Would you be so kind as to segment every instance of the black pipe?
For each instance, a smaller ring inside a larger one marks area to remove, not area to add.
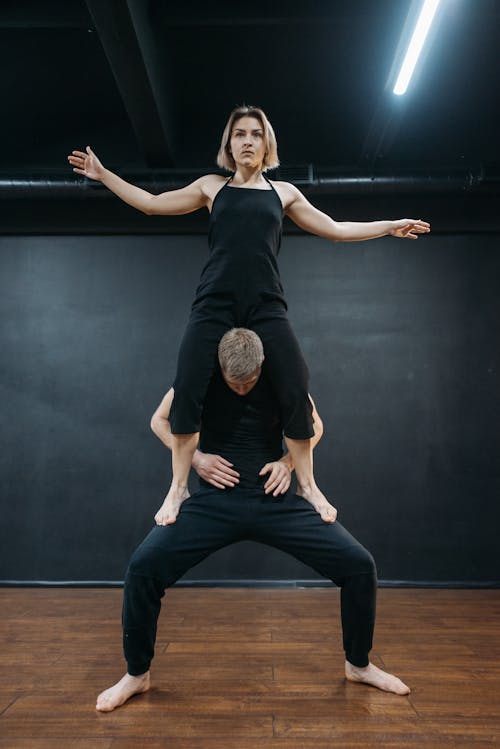
[[[470,193],[495,194],[500,191],[500,176],[492,175],[485,177],[482,172],[468,172],[433,175],[379,175],[347,175],[315,177],[311,169],[301,174],[296,170],[281,167],[279,171],[279,178],[288,180],[297,185],[306,193],[317,194],[348,195],[353,194],[435,194]],[[12,178],[0,178],[0,198],[6,199],[45,198],[95,198],[108,197],[112,194],[101,184],[85,179],[75,179],[10,177]],[[199,171],[189,170],[176,170],[151,173],[140,172],[121,174],[124,178],[156,194],[163,191],[174,189],[184,186],[201,175],[214,170],[204,169]]]

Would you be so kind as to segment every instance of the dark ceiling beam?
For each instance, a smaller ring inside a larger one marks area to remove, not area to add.
[[[175,91],[171,68],[165,61],[164,49],[165,41],[155,21],[152,4],[143,0],[127,0],[130,14],[141,50],[144,62],[165,135],[168,147],[174,162],[175,148],[175,138],[177,114],[173,92]]]
[[[169,28],[182,27],[231,27],[294,26],[321,26],[326,25],[352,24],[353,18],[336,18],[332,16],[277,16],[273,17],[253,16],[216,15],[212,13],[206,16],[192,15],[174,17],[170,14],[164,14],[164,25]]]
[[[159,77],[154,72],[154,62],[150,53],[146,50],[148,38],[147,22],[138,9],[136,3],[125,0],[86,0],[88,9],[107,58],[140,148],[147,165],[154,168],[168,167],[174,164],[171,131],[171,124],[163,112],[163,108],[158,100]]]
[[[289,0],[285,3],[271,1],[248,4],[232,2],[225,0],[212,0],[208,2],[200,0],[185,0],[180,3],[175,3],[170,0],[155,0],[154,5],[155,17],[166,27],[209,27],[218,26],[222,27],[283,26],[309,26],[331,24],[337,26],[341,24],[349,25],[363,18],[369,23],[373,18],[373,0],[359,0],[355,3],[341,2],[332,2],[332,0],[314,0],[314,3],[306,3],[302,0]]]
[[[23,2],[0,3],[0,29],[45,29],[49,30],[62,28],[71,29],[88,29],[90,24],[89,14],[83,3],[79,4],[73,3],[66,0],[46,0],[42,2],[38,0],[23,0]]]
[[[389,95],[386,91],[373,115],[365,137],[359,161],[360,169],[371,169],[376,167],[377,163],[388,156],[399,132],[402,124],[404,113],[402,102],[389,99]]]

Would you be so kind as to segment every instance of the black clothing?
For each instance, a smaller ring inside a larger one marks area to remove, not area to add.
[[[274,388],[280,407],[285,436],[295,439],[307,439],[313,435],[311,406],[308,396],[308,371],[297,341],[286,316],[287,309],[276,259],[280,248],[282,225],[282,203],[274,188],[267,190],[231,187],[227,182],[214,198],[210,219],[209,240],[210,256],[202,272],[187,328],[180,346],[174,389],[175,393],[170,415],[171,432],[188,434],[200,431],[201,411],[209,383],[217,362],[217,347],[220,339],[231,327],[246,327],[255,331],[263,341],[265,356],[264,368]]]
[[[164,590],[211,553],[234,542],[246,539],[257,541],[288,552],[340,586],[344,649],[348,660],[355,666],[366,667],[373,636],[377,579],[374,562],[369,552],[338,523],[325,523],[306,500],[290,492],[275,498],[264,494],[262,485],[268,477],[258,478],[258,473],[265,463],[280,459],[282,452],[282,428],[270,385],[263,374],[249,394],[240,397],[227,386],[218,370],[211,381],[203,412],[200,446],[203,451],[219,454],[231,462],[240,474],[240,484],[231,489],[219,490],[208,484],[181,505],[179,516],[173,525],[155,527],[132,556],[125,582],[123,615],[124,651],[130,675],[138,675],[147,671],[154,652],[157,622]]]
[[[344,648],[347,660],[355,666],[364,667],[368,665],[375,619],[376,581],[375,565],[369,552],[338,523],[325,523],[304,499],[291,493],[275,498],[264,495],[261,491],[246,491],[240,488],[229,491],[212,488],[198,491],[182,504],[178,518],[173,525],[154,527],[132,556],[125,580],[123,615],[123,646],[129,674],[138,675],[147,672],[154,654],[157,621],[165,588],[171,586],[186,572],[216,550],[240,540],[250,539],[288,552],[341,587],[341,608]]]
[[[225,382],[218,366],[209,386],[202,413],[200,440],[200,450],[206,453],[219,454],[232,463],[240,475],[238,488],[253,489],[261,489],[269,476],[259,477],[259,472],[266,463],[280,459],[283,453],[282,444],[282,430],[279,409],[273,392],[263,373],[254,386],[245,396],[241,396],[231,390]],[[200,488],[213,488],[212,486],[200,478]],[[226,488],[226,492],[230,493],[232,489]]]
[[[213,202],[210,218],[208,239],[210,252],[209,258],[202,272],[195,302],[203,300],[206,296],[216,294],[227,294],[232,296],[241,310],[262,302],[278,301],[287,309],[276,259],[281,245],[283,205],[275,189],[270,184],[270,189],[237,188],[230,185],[228,181],[218,192]]]

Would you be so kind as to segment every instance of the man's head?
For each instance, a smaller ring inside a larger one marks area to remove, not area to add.
[[[239,395],[246,395],[255,385],[260,377],[262,364],[264,359],[263,345],[258,335],[252,331],[244,328],[233,328],[226,333],[219,342],[218,352],[219,362],[224,380],[231,389]]]

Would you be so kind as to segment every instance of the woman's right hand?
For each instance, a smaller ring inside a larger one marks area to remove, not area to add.
[[[74,150],[68,157],[68,161],[73,167],[73,171],[78,174],[85,176],[90,179],[101,181],[104,175],[105,170],[101,162],[89,146],[87,146],[85,152]]]

